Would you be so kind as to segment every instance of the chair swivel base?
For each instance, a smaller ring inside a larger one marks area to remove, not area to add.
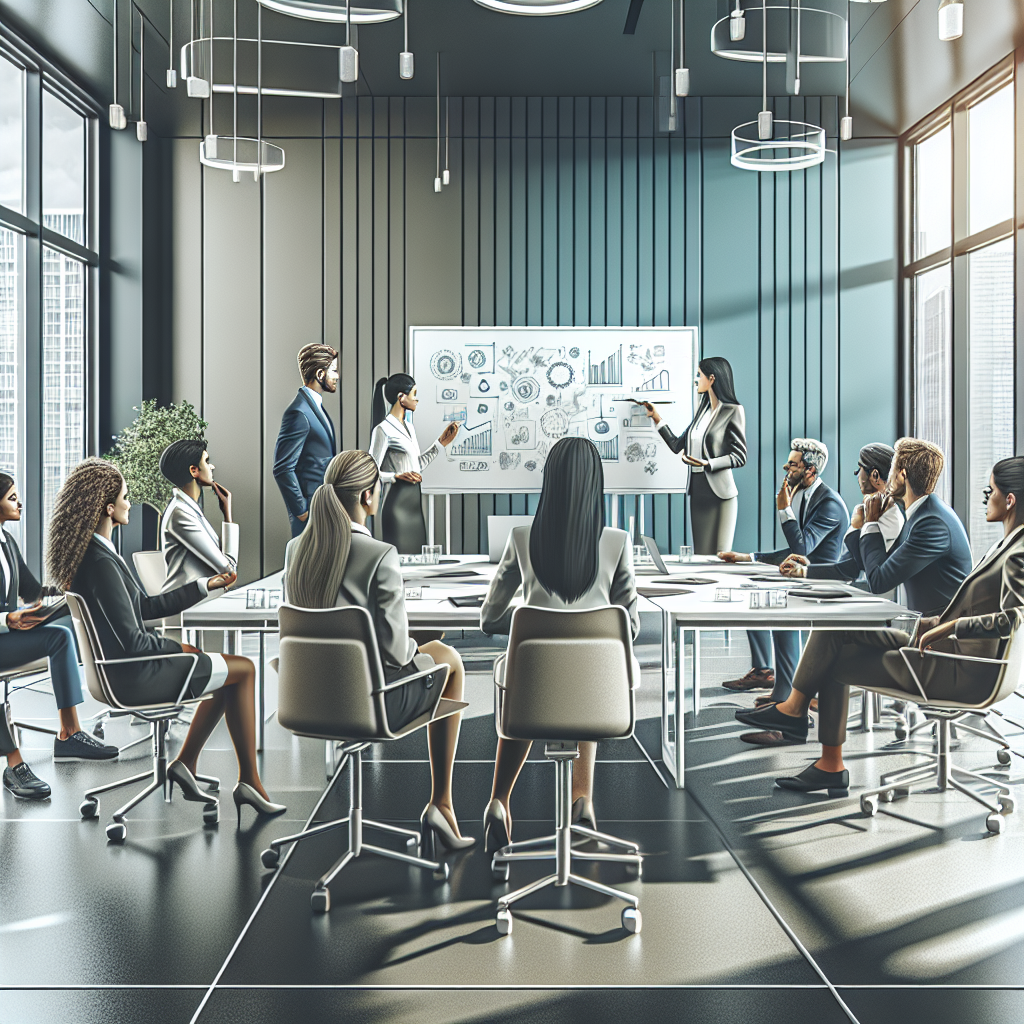
[[[328,913],[331,905],[329,885],[351,861],[369,853],[432,871],[435,880],[444,881],[449,877],[449,866],[445,861],[427,859],[421,855],[421,836],[419,832],[363,817],[362,804],[362,751],[369,744],[357,744],[344,749],[330,786],[350,761],[350,808],[346,817],[309,828],[299,833],[273,840],[268,848],[261,853],[261,862],[265,868],[275,869],[280,865],[280,847],[348,826],[349,848],[317,882],[311,896],[311,910],[316,913]],[[364,842],[364,831],[367,827],[405,838],[407,852],[402,852]]]
[[[882,775],[880,788],[861,794],[860,807],[865,816],[872,817],[878,812],[880,801],[891,802],[896,799],[910,797],[913,785],[932,779],[939,791],[954,789],[982,806],[989,811],[986,821],[987,830],[998,835],[1005,827],[1005,816],[1015,811],[1015,803],[1007,784],[984,775],[953,764],[949,756],[951,724],[968,712],[925,710],[926,719],[936,726],[936,754],[927,755],[925,761]],[[965,777],[976,786],[990,787],[996,790],[995,799],[989,799],[972,786],[958,780],[953,773]],[[960,722],[959,727],[990,740],[995,738]],[[1005,754],[1001,747],[996,754]],[[999,758],[1001,764],[1009,761],[1008,754],[1005,762]]]
[[[165,802],[171,802],[172,786],[167,774],[166,738],[169,725],[177,713],[177,709],[163,713],[147,713],[140,715],[151,723],[151,737],[153,744],[153,757],[151,770],[86,791],[79,809],[84,820],[99,817],[100,803],[98,795],[148,780],[149,784],[113,814],[111,823],[106,826],[106,836],[109,842],[123,842],[127,836],[127,813],[158,790],[163,790]],[[216,824],[219,819],[219,805],[217,797],[211,795],[204,800],[203,817],[204,824]],[[196,776],[197,781],[206,782],[211,793],[219,789],[219,779],[207,776]]]
[[[510,906],[528,896],[545,888],[577,885],[607,896],[621,900],[627,904],[621,914],[622,928],[629,933],[639,933],[643,924],[637,896],[571,872],[573,861],[601,861],[627,864],[636,867],[638,878],[642,877],[642,857],[637,844],[571,822],[572,761],[579,753],[575,750],[548,746],[544,754],[556,764],[556,831],[555,835],[511,843],[497,851],[492,858],[492,875],[499,881],[508,881],[511,862],[530,860],[555,860],[555,872],[499,898],[497,903],[496,926],[500,934],[507,935],[512,931],[513,922]],[[629,852],[623,853],[610,853],[598,851],[581,851],[571,845],[574,836],[597,841]]]

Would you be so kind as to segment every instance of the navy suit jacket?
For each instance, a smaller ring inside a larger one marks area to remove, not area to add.
[[[843,537],[849,525],[849,513],[841,496],[822,482],[811,495],[802,511],[802,526],[800,520],[788,520],[781,526],[789,546],[772,552],[756,552],[753,557],[757,561],[779,565],[791,554],[805,555],[812,563],[837,561],[841,552]]]
[[[872,593],[883,593],[903,584],[908,607],[925,615],[939,614],[949,603],[972,568],[971,550],[964,527],[952,508],[932,493],[923,497],[891,549],[887,553],[883,539],[879,531],[852,533],[847,541],[850,551],[863,569]]]
[[[290,516],[295,519],[306,512],[312,495],[323,482],[327,465],[337,452],[334,428],[330,419],[303,387],[284,413],[275,448],[273,474],[280,489]]]

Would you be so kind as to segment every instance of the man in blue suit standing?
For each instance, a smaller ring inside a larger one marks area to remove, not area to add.
[[[780,565],[793,554],[804,556],[813,564],[837,562],[843,548],[843,537],[849,525],[849,513],[841,496],[822,481],[820,476],[828,462],[828,449],[823,442],[809,438],[793,438],[787,461],[783,467],[785,475],[776,499],[779,521],[788,545],[775,551],[746,554],[725,551],[719,555],[725,562],[752,561]],[[784,701],[790,692],[792,680],[800,654],[800,635],[795,630],[747,631],[754,666],[743,678],[724,682],[724,688],[739,692],[772,687],[771,701]],[[770,668],[772,647],[775,655],[775,672]]]
[[[275,449],[273,473],[283,496],[288,513],[293,538],[301,533],[308,515],[308,503],[316,489],[323,483],[326,466],[338,451],[334,426],[323,407],[322,393],[335,393],[338,385],[338,352],[330,346],[319,344],[308,344],[298,352],[298,366],[303,385],[284,413]]]
[[[889,477],[888,495],[869,495],[865,501],[865,524],[848,548],[860,562],[873,592],[884,592],[903,585],[908,607],[927,616],[942,614],[973,566],[966,530],[953,510],[933,493],[945,462],[942,451],[927,441],[907,437],[897,441]],[[842,758],[842,745],[845,740],[849,686],[888,677],[881,664],[885,653],[909,645],[911,637],[897,628],[866,631],[812,631],[797,670],[792,694],[786,701],[747,713],[739,720],[764,730],[754,742],[766,745],[807,742],[809,700],[819,696],[818,734],[823,746],[822,757],[798,776],[777,780],[779,787],[807,793],[824,789],[837,796],[848,789],[849,777]],[[906,508],[906,526],[888,552],[878,522],[888,503],[898,497]],[[918,627],[923,634],[936,623],[923,617]]]

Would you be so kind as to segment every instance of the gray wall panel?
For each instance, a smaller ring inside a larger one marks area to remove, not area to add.
[[[201,167],[197,157],[198,143],[192,139],[168,140],[172,195],[181,199],[170,204],[172,227],[170,262],[171,273],[170,286],[171,332],[173,352],[172,371],[172,396],[175,401],[187,400],[199,409],[202,401],[202,346],[203,336],[202,291],[203,263],[202,252],[203,208],[199,199],[201,192]]]

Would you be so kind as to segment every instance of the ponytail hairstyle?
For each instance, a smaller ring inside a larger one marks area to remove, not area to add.
[[[374,388],[371,412],[371,430],[383,421],[387,416],[397,400],[400,394],[409,394],[416,385],[416,381],[411,375],[404,373],[396,373],[388,377],[379,379]]]
[[[62,590],[70,588],[84,557],[90,541],[105,514],[108,506],[116,503],[124,483],[123,476],[113,463],[104,459],[92,457],[80,462],[69,474],[56,497],[49,526],[46,559],[48,574],[54,584]]]
[[[544,466],[542,490],[530,535],[530,558],[534,572],[544,589],[571,604],[584,595],[596,581],[599,565],[599,544],[604,525],[604,489],[603,468],[598,450],[589,439],[581,437],[563,437],[551,447]]]
[[[1004,495],[1013,494],[1015,498],[1014,515],[1014,527],[1024,524],[1024,457],[1018,456],[1004,459],[995,464],[992,470],[992,476],[996,485]]]
[[[336,606],[350,553],[352,534],[351,523],[363,493],[374,489],[379,478],[379,469],[370,455],[362,451],[349,450],[341,453],[333,458],[326,471],[324,484],[317,488],[309,504],[309,516],[289,564],[286,586],[290,602],[303,608],[330,608]]]

